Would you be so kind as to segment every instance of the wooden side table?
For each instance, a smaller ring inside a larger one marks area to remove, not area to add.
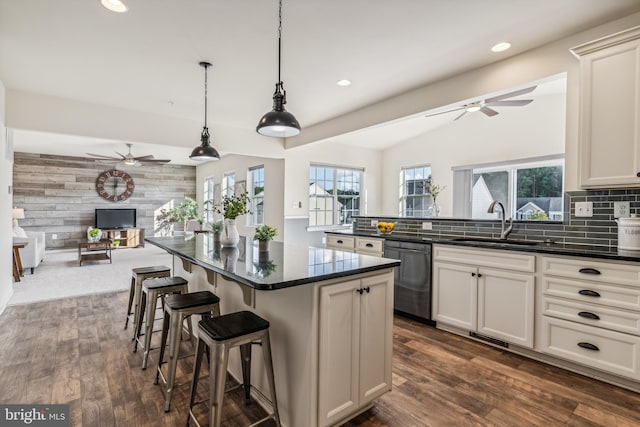
[[[95,261],[108,260],[112,264],[112,241],[109,239],[102,239],[98,241],[90,241],[86,239],[78,241],[78,256],[79,266],[82,266],[82,263],[88,261]]]
[[[25,242],[13,242],[13,275],[15,283],[21,281],[20,277],[23,276],[22,269],[22,265],[19,250],[21,248],[23,248],[29,243]]]

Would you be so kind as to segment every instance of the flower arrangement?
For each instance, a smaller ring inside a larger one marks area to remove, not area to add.
[[[99,229],[95,228],[91,228],[88,232],[90,237],[94,238],[98,237],[101,233],[101,232]]]
[[[186,231],[187,221],[191,219],[200,219],[198,212],[198,205],[195,200],[187,197],[187,198],[174,208],[170,209],[161,209],[160,214],[157,218],[157,227],[156,231],[161,231],[170,232],[172,228],[173,223],[183,223]]]
[[[224,227],[224,222],[221,220],[219,220],[212,223],[211,224],[211,229],[213,233],[217,234],[221,233]]]
[[[256,227],[255,233],[252,240],[265,241],[269,241],[273,239],[277,234],[277,228],[271,226],[266,224]]]
[[[433,199],[434,202],[434,206],[436,203],[437,196],[447,187],[436,184],[434,184],[431,176],[428,176],[430,177],[426,180],[427,188]]]
[[[390,234],[393,230],[395,226],[396,222],[386,222],[378,221],[377,226],[379,232],[383,234]]]
[[[239,194],[235,194],[230,196],[224,195],[221,209],[220,206],[214,206],[214,210],[216,213],[223,214],[225,219],[235,219],[241,215],[251,213],[248,205],[250,201],[247,191]]]

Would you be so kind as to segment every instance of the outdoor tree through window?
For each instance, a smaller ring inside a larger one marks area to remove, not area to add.
[[[360,185],[363,171],[357,169],[343,168],[327,166],[311,165],[310,170],[309,197],[309,226],[351,225],[352,217],[360,214]]]

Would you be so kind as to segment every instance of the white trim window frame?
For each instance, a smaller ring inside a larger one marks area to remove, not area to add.
[[[427,181],[431,176],[432,169],[430,164],[417,165],[419,166],[402,167],[399,176],[399,215],[403,217],[428,217],[432,216],[432,206],[433,202]]]
[[[315,229],[352,226],[353,216],[360,215],[362,198],[361,192],[364,170],[359,168],[317,164],[310,164],[309,193],[309,229]]]
[[[235,172],[231,172],[223,174],[222,187],[222,197],[230,197],[235,194],[235,190],[236,176]]]
[[[213,177],[205,177],[203,183],[203,218],[205,222],[212,223],[214,214],[213,210],[214,202],[214,190],[215,182]]]
[[[250,225],[255,226],[264,225],[264,220],[265,180],[265,170],[264,165],[261,165],[249,168],[249,193],[251,201],[252,212],[250,216]]]

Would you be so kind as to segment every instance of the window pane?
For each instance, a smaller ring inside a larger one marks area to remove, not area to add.
[[[545,166],[547,167],[527,168],[517,169],[516,215],[516,219],[523,220],[561,220],[563,208],[562,195],[562,178],[563,170],[562,166]]]

